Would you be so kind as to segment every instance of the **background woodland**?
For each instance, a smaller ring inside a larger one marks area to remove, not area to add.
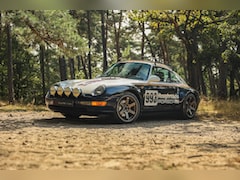
[[[239,100],[240,88],[240,10],[168,10],[164,11],[160,10],[153,11],[147,10],[93,10],[16,10],[8,11],[0,10],[0,100],[7,101],[11,104],[15,102],[26,103],[43,104],[45,95],[50,85],[60,80],[82,78],[89,79],[101,74],[114,63],[121,60],[138,59],[155,61],[169,65],[187,81],[189,85],[197,89],[202,96],[216,99],[231,100]]]

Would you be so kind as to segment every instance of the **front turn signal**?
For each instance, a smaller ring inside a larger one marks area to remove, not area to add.
[[[91,104],[93,106],[106,106],[107,104],[107,102],[105,101],[92,101]]]

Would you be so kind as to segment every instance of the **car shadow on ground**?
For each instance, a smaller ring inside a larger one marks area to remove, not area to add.
[[[35,126],[48,127],[53,127],[58,128],[56,127],[73,128],[118,128],[116,129],[123,128],[141,127],[150,128],[161,126],[175,124],[185,124],[187,123],[199,121],[197,117],[193,119],[189,120],[184,120],[180,119],[178,114],[160,113],[156,114],[150,114],[152,115],[146,114],[142,115],[136,122],[126,124],[116,123],[113,118],[112,116],[81,116],[80,118],[76,119],[67,119],[63,117],[57,117],[42,119],[38,119],[34,120],[34,122]]]

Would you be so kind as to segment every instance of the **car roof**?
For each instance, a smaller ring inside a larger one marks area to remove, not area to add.
[[[122,63],[127,62],[132,62],[141,63],[148,64],[152,66],[156,66],[164,68],[169,70],[173,70],[172,69],[170,66],[157,62],[146,60],[124,60],[117,62],[119,63],[124,62]]]

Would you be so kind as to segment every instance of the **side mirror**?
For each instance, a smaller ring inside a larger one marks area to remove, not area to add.
[[[159,77],[155,75],[151,75],[148,80],[149,84],[151,82],[160,82],[160,78]]]

